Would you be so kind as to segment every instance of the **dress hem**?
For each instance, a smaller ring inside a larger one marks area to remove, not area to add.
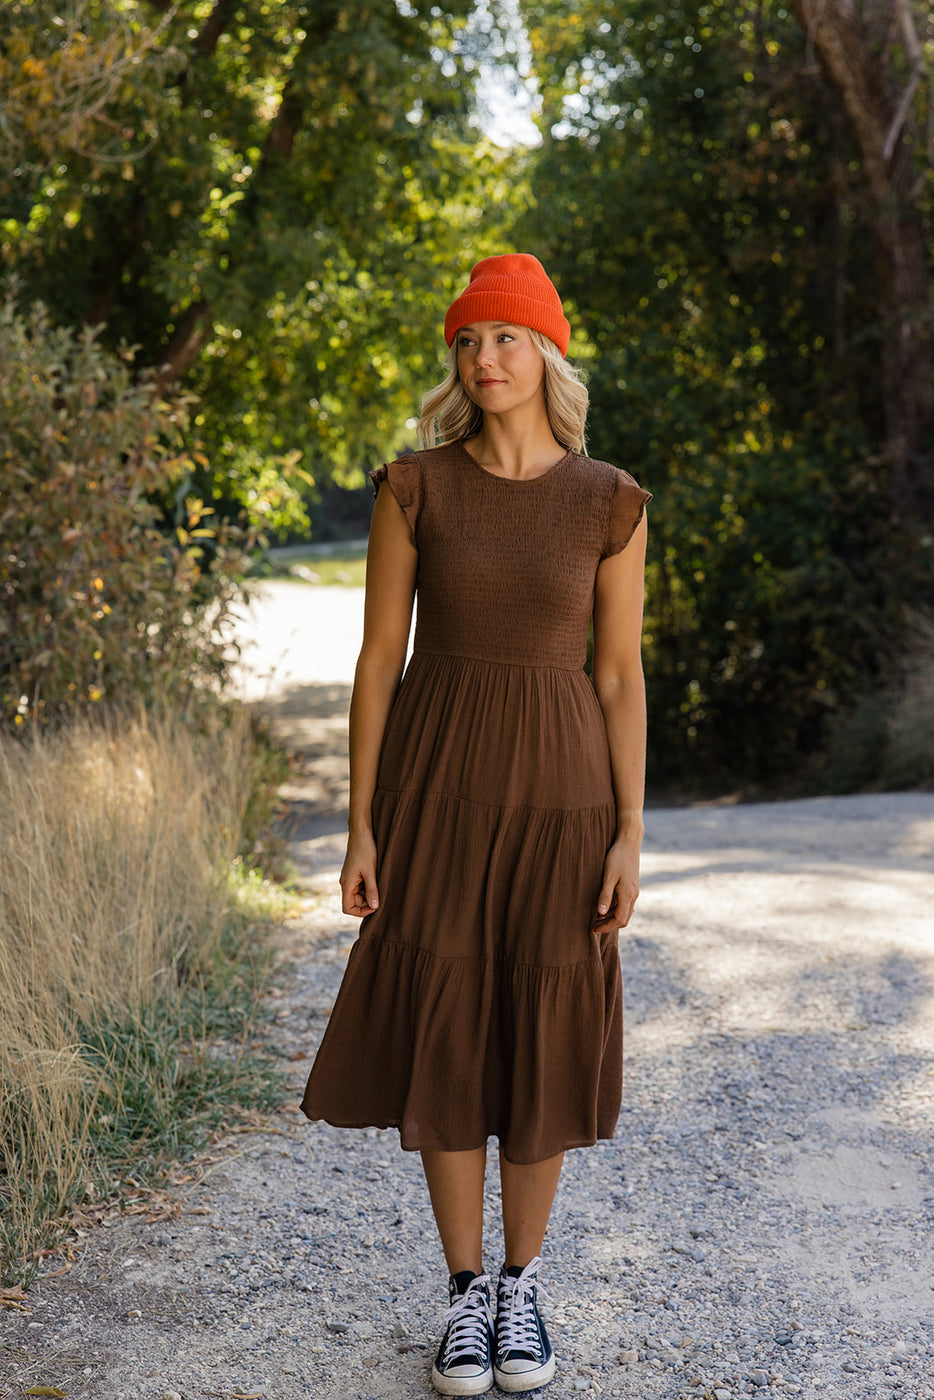
[[[302,1105],[302,1111],[310,1121],[325,1123],[332,1127],[347,1130],[359,1130],[370,1127],[382,1130],[394,1129],[400,1133],[400,1149],[407,1152],[433,1151],[456,1152],[477,1150],[488,1145],[491,1138],[498,1138],[498,1134],[491,1132],[482,1141],[462,1146],[452,1147],[436,1143],[421,1143],[417,1146],[407,1146],[402,1139],[402,1126],[399,1120],[392,1119],[377,1122],[369,1120],[340,1121],[334,1118],[309,1114]],[[615,1137],[615,1128],[586,1138],[566,1142],[541,1156],[526,1158],[511,1157],[501,1148],[503,1157],[513,1165],[530,1165],[549,1160],[560,1153],[594,1146],[598,1141],[613,1141]]]

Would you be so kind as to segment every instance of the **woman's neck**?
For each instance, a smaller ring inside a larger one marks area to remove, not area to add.
[[[541,413],[525,423],[516,422],[512,416],[485,414],[480,431],[467,442],[470,453],[482,467],[493,474],[518,479],[535,477],[547,471],[565,454],[565,449],[554,437],[547,414]]]

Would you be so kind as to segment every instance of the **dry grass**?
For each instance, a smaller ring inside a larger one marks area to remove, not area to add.
[[[179,721],[113,720],[108,726],[76,727],[28,745],[0,738],[0,1217],[6,1282],[28,1277],[30,1257],[46,1236],[48,1222],[119,1174],[191,1143],[192,1123],[223,1114],[241,1068],[215,1041],[242,1031],[257,998],[255,910],[242,908],[263,883],[237,863],[237,853],[256,781],[256,759],[247,722],[236,718],[205,735]]]

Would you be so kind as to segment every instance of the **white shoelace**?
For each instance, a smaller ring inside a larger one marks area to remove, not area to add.
[[[493,1313],[487,1296],[480,1286],[489,1286],[489,1276],[481,1275],[471,1280],[464,1294],[457,1298],[445,1313],[443,1321],[450,1324],[445,1346],[443,1362],[445,1366],[457,1365],[459,1358],[473,1357],[481,1360],[488,1355],[490,1330],[493,1326]]]
[[[515,1351],[536,1355],[541,1347],[535,1309],[535,1296],[536,1274],[541,1258],[536,1256],[522,1271],[518,1277],[503,1276],[500,1280],[497,1325],[497,1350],[500,1355]]]

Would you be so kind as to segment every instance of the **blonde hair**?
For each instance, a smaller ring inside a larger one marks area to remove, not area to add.
[[[581,371],[562,357],[555,343],[539,331],[529,328],[530,338],[543,356],[545,404],[553,436],[563,447],[582,453],[586,451],[585,428],[588,403],[588,393]],[[417,430],[420,443],[425,447],[474,436],[482,428],[483,412],[468,396],[458,376],[456,338],[444,361],[447,373],[443,382],[423,396]]]

